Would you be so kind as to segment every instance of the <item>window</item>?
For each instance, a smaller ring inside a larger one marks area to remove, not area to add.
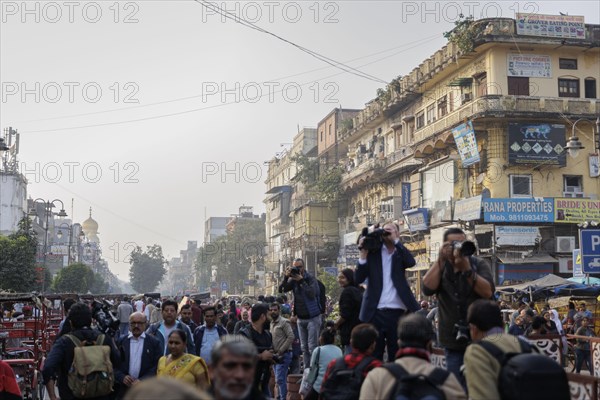
[[[577,63],[577,59],[576,59],[559,58],[559,68],[562,69],[578,70]]]
[[[322,143],[323,139],[323,131],[321,131],[320,134],[320,140]]]
[[[563,176],[564,184],[564,197],[583,197],[582,176]]]
[[[596,80],[593,78],[586,78],[584,82],[585,98],[597,99],[596,92]]]
[[[477,96],[480,97],[488,95],[487,90],[487,73],[483,73],[479,74],[475,79],[476,79],[477,91]]]
[[[444,117],[448,112],[448,108],[447,95],[445,95],[439,99],[437,103],[437,111],[439,118]]]
[[[423,111],[420,111],[416,116],[416,129],[420,129],[421,128],[425,125],[425,116]]]
[[[428,106],[426,110],[427,116],[427,124],[429,124],[435,121],[436,120],[435,111],[435,104],[432,104]]]
[[[518,95],[529,96],[529,77],[508,77],[508,95]]]
[[[579,84],[579,79],[571,79],[559,78],[558,81],[559,97],[580,97]]]
[[[510,175],[510,198],[527,197],[532,197],[532,175]]]
[[[330,123],[328,127],[328,132],[329,136],[331,136],[332,130],[332,124]]]

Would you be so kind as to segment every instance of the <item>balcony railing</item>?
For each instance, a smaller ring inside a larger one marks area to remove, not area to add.
[[[358,166],[347,172],[342,176],[342,183],[346,182],[359,176],[366,173],[366,172],[380,168],[385,168],[386,164],[386,159],[379,159],[373,158],[364,162]]]
[[[563,114],[586,115],[584,114],[595,115],[600,114],[600,100],[596,99],[566,98],[534,98],[527,96],[509,96],[491,95],[481,97],[464,105],[435,122],[424,127],[415,132],[415,141],[418,143],[434,135],[435,133],[449,129],[467,118],[471,118],[478,115],[484,116],[488,114],[521,113],[553,113],[557,115]]]

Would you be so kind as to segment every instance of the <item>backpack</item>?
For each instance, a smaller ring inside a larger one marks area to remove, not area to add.
[[[450,373],[449,371],[439,368],[435,368],[429,375],[417,374],[411,374],[405,369],[397,363],[389,363],[382,366],[387,370],[395,377],[396,382],[388,398],[390,400],[445,400],[446,397],[441,387],[447,379]]]
[[[322,384],[321,388],[320,399],[327,400],[359,400],[360,390],[364,380],[363,373],[365,369],[375,358],[367,355],[355,368],[350,369],[346,364],[343,357],[336,360],[334,366],[329,373],[327,380]]]
[[[539,398],[551,398],[557,400],[570,400],[570,390],[566,372],[556,361],[549,357],[539,353],[538,349],[523,340],[519,339],[521,347],[521,353],[505,353],[492,343],[488,341],[478,342],[482,347],[499,361],[501,368],[498,379],[498,388],[501,398],[513,400]]]
[[[101,333],[91,345],[88,341],[81,342],[75,335],[68,334],[67,336],[75,345],[73,362],[68,373],[68,386],[71,390],[75,398],[80,398],[85,399],[108,395],[112,392],[114,377],[113,367],[110,358],[111,350],[109,346],[103,344],[105,336]]]

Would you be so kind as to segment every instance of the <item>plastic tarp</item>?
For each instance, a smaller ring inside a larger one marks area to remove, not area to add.
[[[552,274],[550,274],[542,278],[522,284],[500,287],[496,288],[498,293],[503,294],[527,296],[531,296],[535,299],[552,297],[557,296],[598,296],[600,293],[600,287],[589,286],[581,283],[576,283]]]

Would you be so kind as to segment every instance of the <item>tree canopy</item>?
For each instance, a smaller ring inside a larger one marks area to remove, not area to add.
[[[240,218],[236,221],[234,230],[218,238],[213,242],[204,244],[199,250],[195,265],[200,279],[200,289],[209,289],[212,273],[212,266],[216,267],[217,274],[216,282],[228,282],[230,293],[242,292],[244,288],[244,280],[248,279],[248,275],[252,262],[252,258],[256,259],[257,271],[262,268],[266,242],[265,223],[261,218],[251,219]]]
[[[27,217],[20,221],[17,232],[8,236],[0,236],[0,289],[21,292],[27,292],[35,289],[36,279],[36,268],[35,270],[37,241],[34,233],[31,228],[31,222]]]
[[[86,293],[90,292],[95,294],[106,293],[108,289],[108,285],[99,274],[95,274],[90,267],[82,263],[75,263],[59,270],[53,282],[52,287],[53,290],[59,293]]]
[[[131,265],[129,274],[131,285],[137,293],[153,292],[162,280],[167,271],[165,266],[167,262],[163,256],[161,245],[154,244],[153,246],[147,246],[147,250],[144,252],[141,247],[137,246],[132,252],[130,256],[130,263]]]

